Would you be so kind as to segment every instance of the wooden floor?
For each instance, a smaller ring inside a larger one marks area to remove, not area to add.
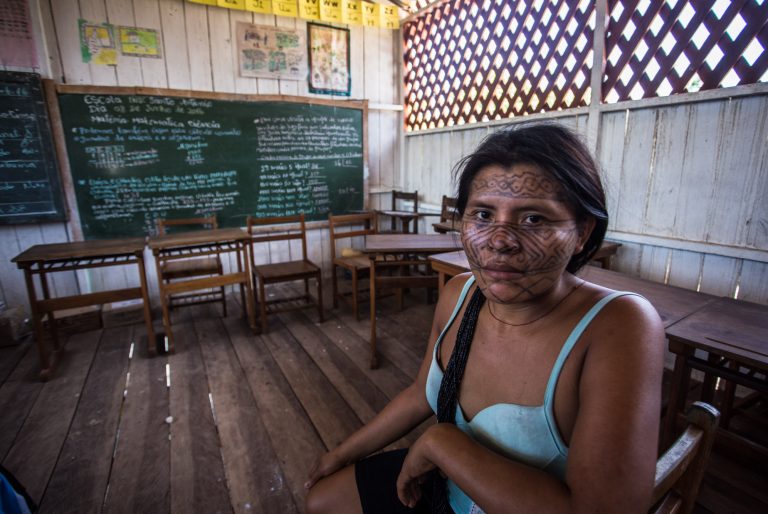
[[[252,334],[238,312],[235,295],[230,296],[230,316],[221,319],[218,305],[184,309],[175,314],[176,353],[147,359],[142,325],[101,329],[71,336],[54,378],[45,384],[36,379],[37,355],[31,342],[0,349],[0,462],[16,476],[40,506],[40,512],[75,512],[209,513],[226,512],[290,513],[303,511],[303,485],[309,468],[321,452],[333,447],[377,412],[414,377],[424,350],[434,305],[427,304],[422,290],[406,295],[406,309],[398,311],[392,299],[382,301],[379,317],[380,369],[368,370],[368,321],[355,321],[346,306],[326,311],[326,321],[319,324],[314,309],[271,317],[270,331],[262,337]],[[768,505],[768,471],[744,466],[725,454],[715,453],[704,483],[697,512],[765,513]],[[415,435],[392,446],[407,445]]]

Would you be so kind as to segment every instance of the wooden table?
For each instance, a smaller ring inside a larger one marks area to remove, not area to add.
[[[392,218],[392,232],[396,231],[396,221],[400,220],[402,227],[401,233],[411,233],[410,225],[413,221],[413,234],[418,231],[418,220],[420,213],[412,211],[388,210],[375,210],[376,214],[387,216]]]
[[[59,342],[56,326],[55,311],[134,299],[143,299],[143,314],[148,336],[148,349],[151,354],[155,351],[155,338],[153,330],[143,254],[145,243],[143,238],[131,238],[129,239],[99,240],[37,245],[33,246],[12,259],[24,271],[37,347],[41,366],[40,376],[44,381],[49,378],[55,367],[59,352],[62,348]],[[52,298],[47,277],[51,273],[82,270],[93,268],[127,265],[137,264],[140,287],[127,288]],[[43,319],[47,315],[54,348],[50,352],[44,338]],[[34,276],[38,276],[43,298],[38,300]]]
[[[719,298],[666,329],[670,351],[676,355],[669,404],[662,439],[666,444],[675,436],[677,416],[673,414],[682,411],[688,389],[692,368],[706,373],[702,389],[704,400],[711,403],[716,379],[721,378],[727,381],[725,399],[721,407],[723,412],[717,436],[725,442],[745,448],[754,455],[760,455],[763,463],[768,456],[768,448],[747,440],[727,430],[731,406],[736,384],[768,395],[768,329],[768,306],[725,298]],[[754,371],[762,374],[763,378],[756,377]]]
[[[454,232],[460,232],[461,228],[461,220],[452,221],[443,221],[432,224],[433,228],[437,233],[442,234]]]
[[[433,287],[438,286],[438,277],[434,275],[409,275],[409,269],[414,266],[423,265],[427,256],[456,249],[461,247],[460,239],[454,234],[378,234],[366,236],[363,252],[369,255],[370,261],[370,317],[371,331],[370,340],[371,350],[370,365],[372,369],[378,366],[376,351],[376,288],[391,287]],[[395,275],[379,275],[378,272],[385,268],[395,270]]]
[[[714,296],[626,275],[621,273],[589,265],[582,268],[579,276],[593,283],[616,290],[637,292],[649,300],[659,314],[666,328],[718,299]],[[463,250],[429,256],[433,269],[439,273],[439,284],[440,290],[447,279],[455,275],[469,270],[469,265]]]
[[[175,351],[169,309],[169,297],[173,294],[186,293],[230,285],[239,284],[242,303],[251,328],[256,331],[254,304],[250,281],[250,267],[247,251],[250,235],[240,228],[220,228],[216,229],[170,234],[150,238],[148,245],[154,255],[160,293],[164,328],[167,339],[167,351]],[[187,279],[166,283],[161,278],[161,263],[173,260],[212,255],[219,255],[232,252],[236,253],[237,271],[208,277]]]

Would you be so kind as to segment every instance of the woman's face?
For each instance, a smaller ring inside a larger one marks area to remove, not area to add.
[[[504,303],[528,301],[547,292],[558,282],[572,256],[580,251],[591,230],[584,229],[588,224],[579,225],[572,210],[565,200],[562,187],[545,172],[533,165],[517,164],[507,169],[497,165],[485,167],[473,179],[462,221],[462,242],[478,285],[489,300]]]

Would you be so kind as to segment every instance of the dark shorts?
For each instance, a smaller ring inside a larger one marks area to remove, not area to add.
[[[402,504],[397,496],[396,481],[407,453],[407,448],[373,455],[356,463],[355,468],[356,483],[364,514],[430,514],[431,480],[425,482],[421,500],[414,509],[409,508]]]

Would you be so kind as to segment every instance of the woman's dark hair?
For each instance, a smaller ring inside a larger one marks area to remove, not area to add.
[[[602,243],[608,224],[605,195],[597,166],[590,152],[574,132],[558,124],[546,122],[521,124],[510,126],[489,135],[473,153],[463,158],[454,168],[454,176],[458,186],[457,201],[457,211],[462,217],[468,201],[471,183],[477,174],[487,166],[497,165],[507,169],[518,164],[527,164],[536,166],[548,173],[562,186],[566,201],[575,212],[579,223],[594,217],[595,226],[582,251],[572,256],[566,269],[573,274],[589,262]]]

